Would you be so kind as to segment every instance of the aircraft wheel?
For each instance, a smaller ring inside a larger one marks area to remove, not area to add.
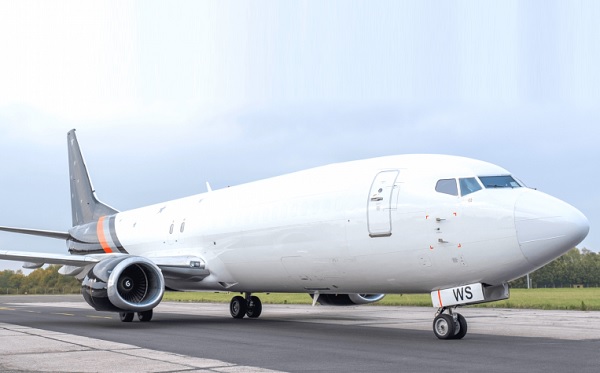
[[[442,339],[452,339],[455,334],[455,324],[452,316],[445,314],[440,314],[434,319],[433,324],[433,331],[437,338]]]
[[[151,320],[153,315],[153,311],[151,308],[151,310],[140,312],[137,313],[139,321],[144,322],[152,321]]]
[[[250,300],[246,314],[249,318],[258,318],[260,315],[262,311],[262,304],[261,300],[257,297],[256,296],[252,296],[251,295]]]
[[[241,319],[245,316],[248,309],[248,306],[246,301],[243,297],[239,296],[234,296],[236,297],[233,297],[230,303],[230,312],[232,317],[237,319]]]
[[[134,315],[134,313],[124,312],[119,312],[119,316],[121,321],[124,322],[129,322],[133,321]]]
[[[456,314],[457,316],[457,323],[455,323],[455,329],[456,327],[455,333],[452,339],[462,339],[467,333],[467,322],[465,318],[460,314]]]

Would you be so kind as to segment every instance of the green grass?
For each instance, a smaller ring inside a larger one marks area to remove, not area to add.
[[[600,288],[584,288],[580,289],[568,288],[550,288],[546,289],[511,289],[511,297],[507,300],[479,305],[478,307],[517,308],[545,309],[546,310],[571,310],[600,311]]]
[[[600,311],[600,288],[586,288],[582,289],[562,288],[554,289],[511,289],[511,297],[507,300],[482,304],[473,307],[487,307],[504,308],[574,310]],[[205,292],[166,292],[163,300],[168,301],[191,302],[215,302],[228,303],[235,293],[221,292],[217,293]],[[373,305],[377,306],[432,306],[429,294],[405,294],[403,295],[388,295],[381,301]],[[258,294],[264,304],[311,304],[312,300],[308,294],[276,293]]]

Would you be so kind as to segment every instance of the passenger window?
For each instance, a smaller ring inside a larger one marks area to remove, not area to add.
[[[476,178],[460,178],[459,181],[461,191],[461,195],[464,196],[472,193],[482,189],[481,185],[477,182]]]
[[[435,188],[437,192],[451,195],[456,196],[458,196],[458,190],[457,186],[456,179],[442,179],[437,181],[436,188]]]

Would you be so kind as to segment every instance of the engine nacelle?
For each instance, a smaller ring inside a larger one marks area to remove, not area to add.
[[[381,300],[386,294],[320,294],[318,301],[321,305],[340,306],[346,306],[367,304],[376,302]]]
[[[87,303],[98,311],[139,312],[150,310],[157,306],[162,299],[165,289],[164,278],[160,269],[153,262],[146,258],[126,255],[128,256],[117,256],[103,260],[94,266],[88,273],[82,283],[82,294]]]

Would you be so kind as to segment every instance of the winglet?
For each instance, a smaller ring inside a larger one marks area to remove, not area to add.
[[[81,152],[74,129],[67,133],[68,142],[69,168],[73,227],[98,220],[102,216],[116,214],[118,211],[98,200],[89,176],[86,165]]]

